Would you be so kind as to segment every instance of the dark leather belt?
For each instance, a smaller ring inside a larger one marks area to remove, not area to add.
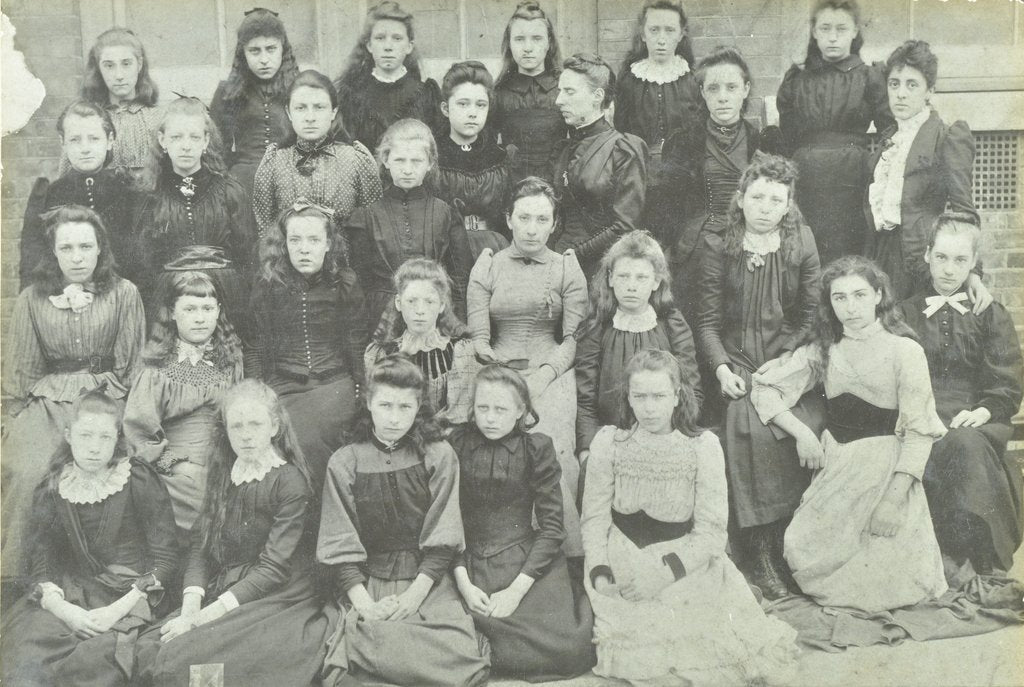
[[[655,543],[677,539],[691,532],[693,527],[693,519],[683,522],[667,522],[654,519],[642,510],[631,514],[624,514],[612,509],[612,520],[614,525],[640,549]]]
[[[323,381],[337,377],[347,373],[348,369],[343,366],[333,368],[318,372],[305,373],[278,368],[275,371],[276,374],[287,379],[304,383],[310,381]]]
[[[113,356],[105,356],[93,355],[93,356],[71,359],[66,359],[47,361],[47,369],[48,373],[64,373],[87,372],[93,374],[97,374],[113,371],[114,367],[115,361]]]

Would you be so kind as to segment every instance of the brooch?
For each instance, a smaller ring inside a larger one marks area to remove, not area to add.
[[[189,176],[183,178],[179,186],[179,190],[186,199],[192,199],[195,195],[195,186],[193,177]]]

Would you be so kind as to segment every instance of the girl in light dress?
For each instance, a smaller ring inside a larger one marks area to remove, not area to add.
[[[171,501],[157,473],[145,462],[131,459],[119,449],[121,404],[97,389],[79,396],[72,404],[63,443],[51,457],[47,475],[35,488],[31,515],[30,594],[5,611],[0,644],[4,685],[47,687],[72,684],[83,687],[128,687],[132,682],[132,647],[140,631],[164,610],[164,589],[177,574],[179,557]]]
[[[676,358],[665,351],[643,350],[626,367],[627,386],[621,397],[621,416],[614,426],[602,427],[592,443],[583,503],[583,535],[585,555],[585,582],[595,612],[596,674],[628,680],[634,684],[687,685],[785,684],[796,658],[795,630],[776,619],[765,616],[745,579],[725,553],[728,500],[723,455],[715,434],[696,428],[696,405]]]
[[[393,305],[389,304],[365,353],[365,366],[368,370],[379,360],[389,355],[402,354],[413,360],[427,379],[427,399],[438,414],[434,418],[445,423],[460,424],[468,419],[472,402],[471,386],[474,374],[480,367],[468,329],[453,312],[451,280],[437,262],[424,258],[411,258],[400,266],[394,276],[395,299]]]
[[[789,359],[754,376],[750,399],[763,424],[771,423],[794,438],[801,462],[816,471],[785,533],[785,558],[801,591],[823,606],[842,606],[873,614],[938,597],[948,589],[922,480],[933,442],[947,431],[936,413],[925,353],[897,312],[888,277],[875,263],[858,256],[847,256],[831,263],[822,273],[817,318],[811,342],[797,349]],[[804,392],[823,381],[826,396],[827,420],[821,439],[790,410]]]
[[[156,314],[149,339],[142,355],[143,367],[134,380],[125,408],[125,437],[134,456],[147,462],[160,474],[170,494],[181,539],[185,542],[202,506],[210,467],[217,459],[211,455],[217,449],[218,406],[224,391],[242,378],[242,356],[241,343],[228,319],[216,284],[201,271],[172,272],[166,298]]]

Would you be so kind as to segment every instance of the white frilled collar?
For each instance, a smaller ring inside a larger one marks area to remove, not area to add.
[[[435,327],[430,331],[422,335],[417,335],[406,330],[399,339],[399,351],[404,354],[410,356],[420,352],[427,352],[437,349],[443,349],[447,347],[450,341],[449,337],[444,336],[440,334],[439,330]]]
[[[776,252],[781,246],[780,230],[777,228],[769,232],[765,233],[756,233],[748,230],[744,232],[743,245],[743,250],[754,255],[763,256]]]
[[[126,458],[102,474],[96,474],[85,472],[72,462],[65,466],[58,481],[58,492],[61,497],[72,504],[93,504],[101,502],[110,496],[121,491],[128,482],[131,472],[130,460]]]
[[[647,82],[659,84],[672,83],[691,71],[687,60],[679,55],[674,55],[671,59],[661,65],[648,58],[633,63],[630,68],[633,75],[639,79]]]
[[[855,340],[866,340],[881,332],[884,328],[880,320],[876,320],[872,323],[858,330],[850,330],[844,327],[844,337]]]
[[[375,66],[370,73],[376,80],[382,83],[394,83],[398,81],[407,74],[407,68],[403,65],[392,75],[385,75],[379,72]]]
[[[177,358],[178,362],[188,361],[193,367],[201,362],[211,367],[215,364],[206,358],[207,353],[211,351],[213,347],[210,342],[200,345],[196,345],[179,338],[177,345]]]
[[[614,328],[620,331],[636,333],[648,332],[657,326],[657,315],[653,307],[649,303],[647,307],[643,312],[637,313],[627,313],[618,308],[613,316],[612,324]]]
[[[233,465],[230,476],[232,484],[238,486],[247,482],[259,482],[274,468],[286,465],[286,461],[277,454],[274,450],[270,449],[255,459],[237,459]]]

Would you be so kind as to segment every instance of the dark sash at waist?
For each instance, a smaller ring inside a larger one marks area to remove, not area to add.
[[[867,437],[894,435],[899,410],[878,407],[850,393],[844,393],[832,398],[826,398],[827,412],[827,427],[834,439],[840,443],[846,443]]]
[[[51,374],[58,373],[86,372],[96,374],[113,371],[115,363],[114,356],[105,356],[93,355],[88,357],[54,360],[47,361],[47,372]]]
[[[613,524],[640,549],[655,543],[677,539],[691,532],[693,527],[693,518],[684,522],[667,522],[654,519],[642,510],[631,514],[624,514],[612,509],[611,513]]]
[[[815,147],[817,146],[826,147],[857,146],[867,148],[869,141],[869,136],[865,134],[830,131],[819,131],[808,134],[801,143],[802,146]]]

